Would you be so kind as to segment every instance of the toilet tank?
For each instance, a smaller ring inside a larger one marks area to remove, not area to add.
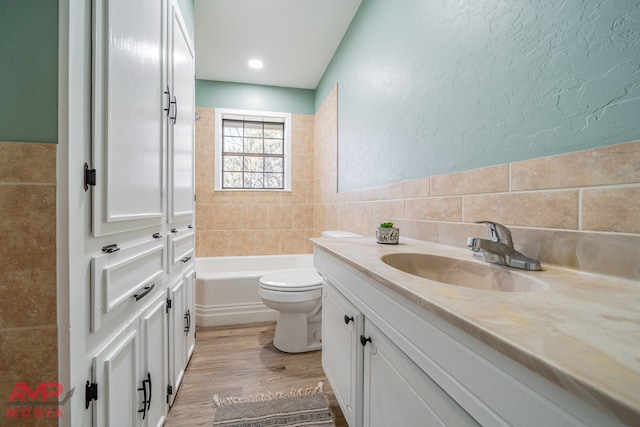
[[[357,237],[362,237],[362,235],[360,234],[355,233],[347,231],[339,230],[325,230],[327,231],[323,231],[322,236],[324,238],[336,238]]]

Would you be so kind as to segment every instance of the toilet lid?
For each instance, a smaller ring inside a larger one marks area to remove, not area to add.
[[[322,284],[322,277],[314,270],[293,270],[280,273],[276,273],[264,276],[259,279],[262,288],[278,291],[302,291],[321,288]]]

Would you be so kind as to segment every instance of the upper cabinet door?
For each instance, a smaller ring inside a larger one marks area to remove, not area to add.
[[[164,111],[169,101],[164,82],[164,60],[165,44],[163,40],[166,4],[163,0],[94,0],[93,33],[94,40],[93,63],[93,166],[96,170],[96,184],[93,195],[93,234],[99,236],[153,226],[163,222],[163,179]]]
[[[168,56],[169,88],[172,103],[169,113],[169,143],[168,182],[169,222],[173,222],[192,219],[194,211],[194,162],[195,82],[195,54],[189,33],[182,18],[177,2],[173,1],[170,4],[169,42]]]

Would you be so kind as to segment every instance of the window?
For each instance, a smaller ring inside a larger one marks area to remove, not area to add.
[[[215,190],[290,190],[290,114],[222,109],[216,109],[216,127],[215,144],[216,148],[215,177]]]

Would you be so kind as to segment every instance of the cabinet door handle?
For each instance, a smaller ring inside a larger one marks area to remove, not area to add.
[[[146,286],[143,288],[143,292],[138,294],[134,294],[134,297],[136,301],[140,300],[141,299],[151,292],[155,286],[155,283],[154,283],[150,286]]]
[[[185,335],[188,335],[189,331],[190,333],[190,328],[191,318],[190,311],[188,308],[184,316],[185,321],[185,325],[184,329]]]
[[[364,335],[360,335],[360,341],[363,346],[366,346],[367,342],[372,342],[371,338],[369,337],[365,337]]]
[[[171,102],[171,94],[168,85],[166,91],[164,91],[164,94],[168,95],[168,100],[169,102],[166,108],[164,108],[164,111],[166,111],[167,115],[168,118],[170,114]]]
[[[354,321],[354,317],[352,315],[351,317],[345,314],[344,316],[344,320],[345,324],[350,324],[348,323]]]
[[[188,256],[180,260],[184,263],[187,263],[189,260],[190,262],[191,256]]]
[[[149,387],[148,399],[147,404],[147,411],[151,410],[150,409],[151,402],[152,398],[152,385],[150,372],[148,372],[147,376],[147,380]]]
[[[175,95],[173,97],[173,101],[170,101],[170,104],[173,104],[174,115],[173,116],[169,116],[169,119],[172,120],[174,125],[176,124],[177,118],[177,99]]]
[[[148,399],[147,394],[147,389],[146,384],[148,380],[150,384],[150,373],[148,373],[148,379],[143,380],[142,383],[142,387],[137,389],[139,390],[137,391],[142,391],[143,395],[142,408],[137,411],[138,413],[142,413],[143,415],[142,419],[144,420],[146,418],[147,410],[150,405],[150,399]]]

